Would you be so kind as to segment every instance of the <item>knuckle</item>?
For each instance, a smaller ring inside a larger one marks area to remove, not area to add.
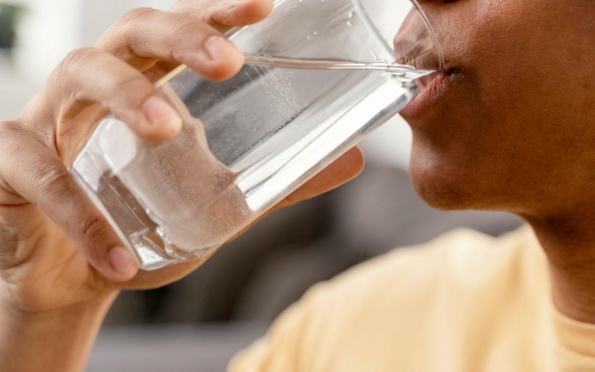
[[[128,11],[116,22],[115,27],[126,27],[130,25],[128,24],[134,23],[146,17],[155,11],[154,9],[147,7],[139,7],[141,8],[136,8]]]
[[[129,39],[133,39],[138,36],[138,23],[143,22],[148,23],[146,19],[150,13],[156,12],[155,10],[147,7],[133,9],[127,12],[108,29],[100,39],[96,45],[100,49],[104,50],[112,54],[121,59],[125,60],[135,55],[134,51],[130,48]]]
[[[10,141],[12,141],[11,137],[17,127],[17,125],[11,121],[0,121],[0,146],[1,146],[6,142],[10,143]]]
[[[206,16],[217,3],[219,1],[213,0],[203,0],[198,2],[195,0],[178,0],[175,4],[171,9],[171,11],[190,15],[195,16],[201,19],[206,19]]]
[[[94,53],[95,49],[91,47],[84,47],[73,50],[69,53],[60,64],[58,70],[61,74],[66,75],[76,70],[79,66],[84,65],[86,60],[91,57]]]
[[[182,35],[182,37],[191,35],[194,37],[191,40],[198,42],[202,41],[212,35],[217,33],[214,29],[212,29],[206,24],[202,21],[187,17],[185,21],[180,23],[176,28],[175,35]]]
[[[94,48],[90,47],[84,47],[73,50],[65,57],[51,74],[46,87],[52,91],[52,93],[62,97],[75,93],[78,79],[81,73],[96,54],[99,51]]]
[[[174,60],[183,63],[195,56],[196,52],[205,50],[207,41],[212,37],[217,35],[221,35],[220,33],[203,22],[192,19],[186,19],[186,20],[177,24],[175,29],[172,33],[176,40],[176,42],[170,45],[171,55]]]
[[[15,130],[18,130],[18,125],[8,121],[0,121],[0,153],[4,159],[9,159],[14,151],[16,139],[15,136]],[[17,196],[17,194],[4,178],[3,174],[5,170],[6,161],[0,163],[0,196],[7,193],[9,197]],[[1,221],[0,225],[2,225]]]
[[[149,96],[157,94],[157,91],[153,84],[140,72],[136,73],[125,74],[121,74],[115,77],[110,89],[114,92],[113,97],[121,104],[136,106],[141,105]]]
[[[25,132],[21,126],[17,123],[12,121],[0,121],[0,158],[3,158],[3,161],[0,161],[0,171],[2,171],[5,165],[8,165],[6,160],[10,158],[15,152],[19,151],[18,146],[20,140],[19,136],[23,136]],[[0,178],[1,181],[1,175]]]
[[[72,189],[72,179],[66,168],[57,166],[48,166],[37,177],[37,182],[40,193],[43,197],[51,197],[55,198],[62,194],[69,194]]]
[[[112,89],[130,94],[130,92],[136,92],[143,91],[149,88],[150,83],[148,81],[142,74],[138,73],[129,73],[127,74],[118,74],[116,77],[115,75],[112,84]]]
[[[106,229],[106,221],[103,217],[96,213],[92,213],[87,216],[81,220],[79,227],[80,234],[82,241],[83,246],[89,248],[96,248],[98,244],[105,241]],[[93,249],[94,250],[87,252],[90,254],[97,250]]]

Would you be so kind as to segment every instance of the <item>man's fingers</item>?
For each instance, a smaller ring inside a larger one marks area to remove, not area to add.
[[[361,173],[364,167],[365,160],[362,152],[358,147],[354,147],[336,160],[289,196],[281,203],[283,206],[290,205],[309,199],[332,190],[340,186],[354,178]]]
[[[243,26],[255,23],[260,21],[267,17],[271,12],[273,8],[273,0],[230,0],[226,1],[216,0],[180,0],[172,9],[172,11],[190,14],[197,17],[215,27],[220,31],[225,31],[232,27]]]
[[[181,13],[165,12],[147,8],[133,10],[108,31],[97,44],[98,48],[108,52],[125,61],[132,66],[142,71],[149,69],[158,61],[167,62],[171,64],[184,64],[208,79],[215,81],[225,80],[236,74],[244,64],[244,55],[216,29],[204,22],[199,17]]]
[[[356,177],[362,170],[364,166],[364,159],[363,154],[358,147],[354,147],[289,196],[266,213],[241,231],[225,242],[228,243],[234,240],[262,219],[277,210],[317,196],[338,187]],[[174,266],[167,266],[155,272],[140,271],[135,277],[122,285],[123,288],[136,289],[141,288],[148,289],[160,285],[173,282],[184,277],[207,261],[219,248],[213,250],[199,260],[184,262],[178,264]]]
[[[58,225],[75,243],[90,263],[109,280],[120,281],[130,280],[138,270],[138,265],[133,255],[123,244],[106,219],[96,208],[70,175],[57,155],[23,129],[15,125],[3,125],[0,129],[0,150],[5,157],[0,164],[0,174],[5,183],[19,194],[42,209],[44,213]],[[21,156],[24,152],[28,156]]]
[[[84,48],[72,52],[54,73],[50,79],[47,89],[56,90],[53,94],[57,100],[66,102],[55,106],[60,107],[61,111],[56,113],[58,125],[57,131],[59,135],[68,135],[73,128],[67,127],[71,121],[81,110],[82,105],[97,103],[111,112],[124,122],[141,138],[148,141],[161,141],[174,137],[182,127],[182,119],[177,113],[159,94],[158,90],[143,74],[112,55],[94,48]]]
[[[360,148],[356,146],[341,156],[318,174],[268,211],[262,216],[228,240],[226,243],[235,239],[261,220],[274,212],[284,208],[315,197],[322,194],[330,191],[342,185],[351,180],[360,174],[364,167],[365,161],[364,156]]]

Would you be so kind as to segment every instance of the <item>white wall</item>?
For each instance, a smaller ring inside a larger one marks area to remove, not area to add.
[[[176,0],[120,0],[116,1],[96,0],[85,0],[83,3],[83,16],[86,21],[82,31],[84,39],[84,43],[91,46],[101,35],[107,28],[127,11],[134,8],[143,7],[149,7],[162,10],[166,10],[175,4]]]
[[[15,52],[15,61],[16,71],[20,78],[35,84],[39,84],[46,80],[56,64],[63,59],[68,52],[82,44],[82,40],[80,31],[84,21],[81,17],[82,0],[20,0],[29,9],[22,21],[19,32],[18,47]]]
[[[0,55],[0,120],[13,118],[19,114],[22,108],[42,86],[57,64],[72,50],[85,45],[93,45],[106,28],[128,10],[135,7],[146,6],[167,10],[176,0],[11,0],[11,2],[25,5],[28,10],[23,18],[19,28],[17,46],[14,51],[14,57],[11,62],[4,55]]]
[[[174,4],[176,0],[18,0],[29,9],[21,24],[15,62],[17,67],[16,71],[19,77],[27,81],[38,84],[44,82],[53,69],[66,55],[70,51],[81,46],[92,45],[109,26],[131,8],[146,6],[166,10]]]

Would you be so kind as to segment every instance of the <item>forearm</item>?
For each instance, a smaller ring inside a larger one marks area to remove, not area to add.
[[[115,294],[105,297],[92,304],[78,305],[56,311],[40,313],[24,313],[5,307],[0,314],[0,370],[7,372],[41,371],[48,372],[77,372],[84,371],[87,360],[100,327],[106,313],[115,298]]]

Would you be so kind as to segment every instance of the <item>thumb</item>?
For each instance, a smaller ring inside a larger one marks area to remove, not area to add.
[[[110,280],[117,281],[126,281],[135,276],[138,270],[138,262],[128,247],[124,245],[105,217],[99,211],[71,176],[59,157],[16,124],[7,124],[0,127],[0,153],[5,158],[0,164],[0,176],[15,192],[30,202],[37,205],[50,219],[54,221],[76,245],[93,267]]]

